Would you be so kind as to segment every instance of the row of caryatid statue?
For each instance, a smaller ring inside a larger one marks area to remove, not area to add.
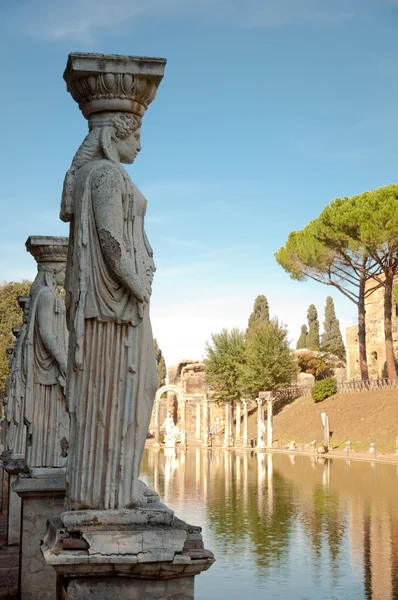
[[[20,457],[23,471],[12,488],[22,499],[21,598],[47,600],[56,598],[55,571],[58,575],[57,598],[73,600],[115,597],[159,599],[167,597],[193,598],[193,577],[210,566],[214,559],[201,543],[200,529],[173,518],[173,513],[159,502],[159,496],[138,478],[157,385],[157,374],[149,312],[155,264],[143,225],[147,202],[120,163],[133,163],[140,149],[141,120],[163,76],[165,59],[110,55],[70,54],[64,76],[68,89],[89,123],[89,131],[75,155],[65,178],[61,206],[61,220],[70,223],[68,254],[66,238],[30,237],[26,246],[38,262],[38,274],[25,307],[24,324],[18,338],[9,385],[7,416],[9,427],[8,462]],[[55,288],[62,283],[66,261],[66,309]],[[66,488],[61,474],[66,465]],[[47,517],[52,521],[44,532]]]
[[[65,470],[69,433],[69,417],[66,409],[65,390],[68,344],[68,335],[65,316],[65,304],[57,292],[57,286],[64,286],[68,239],[61,237],[30,236],[26,243],[27,250],[32,254],[36,261],[38,271],[29,296],[18,296],[18,302],[23,311],[23,326],[12,328],[16,340],[14,346],[8,349],[10,356],[10,369],[6,384],[7,391],[5,413],[7,428],[6,448],[3,456],[5,467],[35,473],[38,468],[41,475],[45,475],[44,469],[60,470],[61,475]]]

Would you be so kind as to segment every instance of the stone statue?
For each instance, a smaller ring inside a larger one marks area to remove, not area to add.
[[[7,449],[12,452],[14,448],[16,429],[14,421],[15,393],[15,378],[16,380],[15,373],[16,355],[18,339],[17,336],[14,345],[7,347],[8,362],[9,372],[6,381],[5,415],[7,423]]]
[[[165,420],[161,428],[165,431],[165,443],[166,447],[170,448],[175,447],[177,439],[180,433],[179,428],[175,424],[170,411],[168,412]]]
[[[67,362],[67,347],[68,335],[66,327],[65,304],[56,291],[56,286],[64,284],[68,238],[32,236],[26,242],[27,250],[33,255],[38,265],[38,273],[32,285],[24,354],[26,370],[25,419],[28,426],[27,466],[31,468],[39,467],[50,468],[64,467],[66,463],[66,450],[69,426],[69,417],[66,411],[66,402],[64,393]]]
[[[265,442],[266,426],[263,419],[262,418],[258,418],[257,423],[257,448],[265,448]]]
[[[16,343],[14,347],[12,364],[7,382],[7,409],[6,411],[8,423],[8,450],[12,452],[12,455],[21,457],[26,455],[26,427],[24,419],[25,394],[26,384],[26,369],[24,357],[24,351],[30,300],[29,296],[18,296],[18,302],[23,311],[23,322],[21,327],[12,328],[16,339]]]
[[[91,72],[83,55],[70,55],[65,76],[69,89],[89,123],[89,133],[77,151],[65,179],[60,219],[70,222],[70,244],[67,268],[66,289],[67,320],[70,335],[67,402],[71,420],[70,447],[67,478],[69,507],[73,509],[115,509],[146,505],[147,499],[138,476],[157,386],[157,373],[149,311],[149,305],[155,268],[152,251],[143,228],[147,202],[120,163],[132,164],[140,150],[140,134],[141,120],[147,106],[153,99],[161,77],[125,75],[101,72],[100,59],[87,55],[92,67]],[[116,64],[110,69],[126,68],[126,59],[117,64],[118,57],[109,57]]]

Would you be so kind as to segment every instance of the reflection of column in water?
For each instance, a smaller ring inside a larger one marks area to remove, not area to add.
[[[241,490],[241,457],[242,456],[238,455],[235,458],[235,468],[236,484],[236,488],[237,490]]]
[[[295,455],[291,454],[288,455],[290,461],[292,465],[295,465],[295,459],[296,459]]]
[[[314,455],[315,456],[311,456],[311,466],[315,471],[316,469],[317,461],[317,457]]]
[[[179,461],[177,457],[177,450],[174,448],[164,448],[165,460],[165,490],[164,494],[165,498],[165,502],[167,505],[169,487],[174,475],[174,471],[179,467]]]
[[[208,495],[208,481],[209,459],[209,451],[205,449],[202,453],[203,465],[203,498],[206,502]]]
[[[196,490],[200,489],[201,481],[200,477],[201,475],[201,452],[200,448],[196,448],[195,453],[195,463],[196,483]]]
[[[230,495],[231,487],[231,464],[232,452],[230,452],[226,450],[224,450],[224,465],[225,479],[225,483],[226,499],[228,499]]]
[[[247,509],[248,499],[248,455],[246,451],[243,457],[243,507],[245,511]]]
[[[152,454],[153,454],[153,474],[154,483],[153,483],[155,491],[160,494],[159,481],[159,450],[154,449]]]
[[[359,582],[363,579],[364,571],[364,555],[364,513],[362,500],[349,496],[348,512],[350,539],[350,561],[352,570]]]
[[[330,487],[330,460],[326,459],[325,459],[323,464],[322,479],[322,484],[325,489],[329,489]]]
[[[183,504],[185,495],[185,485],[186,463],[186,448],[180,448],[179,455],[178,483],[179,495],[180,506]]]
[[[257,453],[257,484],[258,506],[258,511],[259,515],[263,515],[263,507],[264,487],[265,465],[264,466],[265,453]]]
[[[267,479],[268,489],[267,488],[268,495],[268,511],[271,516],[273,512],[273,456],[271,453],[267,453]]]

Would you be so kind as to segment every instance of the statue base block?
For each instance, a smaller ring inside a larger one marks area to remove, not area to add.
[[[13,492],[22,504],[22,511],[20,557],[20,600],[53,600],[55,595],[56,581],[56,574],[52,568],[46,564],[40,550],[40,546],[46,532],[47,518],[59,518],[64,509],[65,499],[65,473],[60,469],[49,469],[47,478],[42,469],[39,477],[20,476],[14,484]]]
[[[49,521],[42,549],[47,564],[55,568],[58,575],[57,600],[112,600],[117,597],[126,600],[194,600],[194,577],[209,568],[214,562],[214,554],[204,549],[200,527],[192,526],[177,518],[171,510],[159,503],[156,507],[109,511],[71,511],[63,514],[60,521]]]
[[[21,498],[13,491],[13,486],[17,480],[19,474],[27,472],[25,457],[24,455],[18,455],[14,454],[10,451],[4,451],[1,456],[3,467],[8,475],[8,502],[7,525],[7,545],[20,545],[21,529]]]

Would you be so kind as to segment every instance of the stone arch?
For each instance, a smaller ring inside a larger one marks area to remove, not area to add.
[[[165,385],[163,386],[157,390],[155,397],[155,401],[159,401],[164,392],[168,392],[170,391],[175,393],[178,397],[180,401],[186,400],[185,399],[184,395],[179,387],[175,385]]]
[[[160,404],[162,394],[169,392],[172,392],[174,395],[173,407],[170,409],[172,414],[173,420],[176,425],[178,421],[180,416],[181,405],[186,399],[180,387],[175,385],[169,384],[161,387],[157,392],[155,396],[155,403]]]

